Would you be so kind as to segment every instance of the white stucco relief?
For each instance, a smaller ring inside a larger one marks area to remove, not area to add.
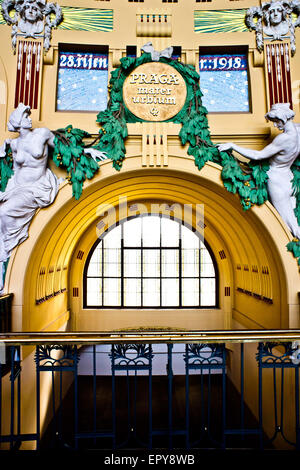
[[[12,46],[15,51],[17,40],[17,36],[21,36],[27,38],[33,38],[42,37],[44,40],[44,47],[45,51],[48,51],[50,47],[51,33],[53,28],[57,27],[63,18],[61,7],[57,4],[49,3],[45,0],[3,0],[1,7],[3,17],[7,24],[12,25]],[[10,15],[11,10],[15,12],[13,16]]]
[[[280,41],[286,38],[290,38],[292,56],[294,54],[296,49],[295,38],[295,28],[300,26],[300,0],[294,0],[288,1],[286,0],[275,0],[262,3],[261,7],[259,6],[252,7],[247,10],[245,18],[245,22],[248,28],[256,32],[256,41],[257,47],[260,52],[263,50],[264,39],[271,41],[275,40]]]
[[[268,171],[268,179],[267,183],[268,191],[271,202],[277,210],[294,236],[300,239],[300,228],[294,210],[296,207],[296,201],[292,184],[293,174],[291,170],[291,166],[299,155],[300,151],[300,125],[293,122],[295,114],[290,108],[288,103],[277,103],[272,106],[270,110],[265,116],[267,120],[272,121],[275,127],[282,131],[282,134],[277,135],[272,142],[260,151],[244,148],[239,146],[234,143],[218,144],[219,151],[224,151],[233,149],[241,155],[252,160],[258,160],[269,159],[270,167]]]

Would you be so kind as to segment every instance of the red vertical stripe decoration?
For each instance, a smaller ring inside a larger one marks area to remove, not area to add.
[[[36,57],[35,76],[35,81],[34,96],[34,100],[33,109],[37,109],[38,105],[38,101],[39,81],[41,64],[42,48],[42,43],[40,42],[36,44]]]
[[[292,95],[291,77],[290,68],[290,57],[289,46],[286,42],[284,45],[284,56],[286,71],[286,76],[287,92],[288,100],[286,101],[290,103],[290,107],[293,108]]]
[[[18,41],[17,64],[16,84],[15,97],[15,107],[17,107],[20,102],[30,106],[31,109],[37,109],[38,105],[38,99],[39,85],[42,51],[42,41],[38,40],[25,40],[21,39]]]
[[[289,43],[285,42],[279,42],[277,43],[271,43],[265,45],[266,71],[268,80],[269,102],[270,107],[275,103],[289,102],[292,109],[293,106],[292,101],[291,75],[290,74],[290,56]]]

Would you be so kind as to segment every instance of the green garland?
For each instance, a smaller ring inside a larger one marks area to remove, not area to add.
[[[8,181],[12,175],[13,173],[13,164],[12,151],[9,145],[7,143],[6,146],[5,150],[6,156],[2,158],[0,158],[0,188],[2,192],[4,192],[6,188]]]
[[[294,177],[292,181],[295,196],[296,200],[296,207],[294,210],[299,226],[300,226],[300,155],[294,163],[291,169],[293,173]],[[294,256],[298,260],[298,264],[300,267],[300,240],[295,239],[287,244],[287,248]]]
[[[55,136],[54,141],[55,146],[52,157],[55,164],[60,167],[64,168],[67,171],[68,175],[67,179],[72,186],[72,194],[77,201],[82,193],[83,182],[87,179],[92,179],[99,168],[98,164],[89,156],[84,153],[84,147],[83,138],[87,138],[91,137],[90,134],[84,131],[73,127],[70,125],[65,128],[54,131]]]
[[[231,152],[220,152],[211,140],[207,117],[207,110],[202,104],[202,95],[199,85],[199,75],[193,66],[183,64],[176,60],[165,58],[160,58],[160,62],[169,64],[181,74],[185,81],[187,88],[187,98],[184,106],[178,114],[167,122],[171,121],[182,125],[179,135],[182,145],[189,144],[187,153],[193,156],[197,167],[200,171],[208,160],[222,165],[222,178],[225,188],[230,192],[239,195],[244,210],[248,210],[254,204],[263,204],[268,198],[266,183],[267,179],[268,163],[254,162],[248,165],[242,165],[234,157]],[[99,142],[96,147],[105,152],[113,162],[113,168],[120,171],[126,153],[124,141],[128,134],[127,127],[127,122],[142,122],[142,120],[133,115],[124,104],[123,97],[123,84],[128,75],[138,66],[152,61],[150,54],[146,53],[136,58],[128,57],[122,58],[120,67],[111,72],[110,87],[110,99],[106,110],[98,114],[97,120],[101,125],[99,136]]]

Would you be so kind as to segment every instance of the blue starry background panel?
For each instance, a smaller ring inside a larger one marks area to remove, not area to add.
[[[199,61],[200,79],[200,87],[203,94],[203,105],[207,108],[208,112],[250,112],[249,103],[248,74],[247,58],[245,54],[210,54],[208,55],[200,55]]]
[[[76,52],[68,52],[60,51],[59,58],[58,83],[57,90],[57,104],[56,109],[59,111],[94,111],[98,112],[106,109],[107,105],[108,64],[108,58],[107,54]]]

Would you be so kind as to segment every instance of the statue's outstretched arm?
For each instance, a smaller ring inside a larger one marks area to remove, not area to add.
[[[274,138],[274,141],[268,145],[263,149],[259,151],[252,149],[245,148],[237,145],[238,144],[232,143],[218,144],[219,151],[233,150],[237,152],[241,155],[252,160],[259,160],[271,158],[284,149]]]

